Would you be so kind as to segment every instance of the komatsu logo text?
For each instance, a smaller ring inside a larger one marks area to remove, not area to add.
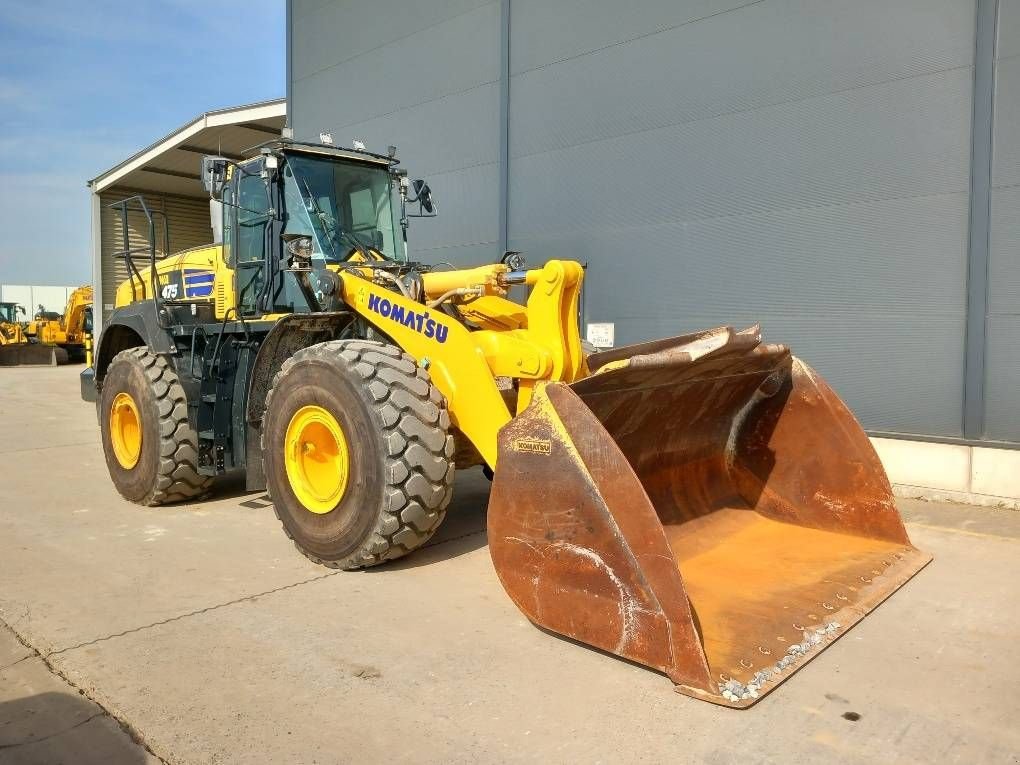
[[[431,318],[428,311],[420,312],[405,308],[377,295],[370,294],[368,298],[368,309],[382,316],[422,334],[429,339],[435,338],[439,343],[446,343],[449,331],[449,327],[442,324]]]
[[[512,448],[518,452],[546,455],[551,454],[551,440],[531,437],[525,437],[516,439],[512,441]]]

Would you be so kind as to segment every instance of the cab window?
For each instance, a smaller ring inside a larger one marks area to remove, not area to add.
[[[264,180],[257,174],[252,175],[245,173],[240,179],[238,185],[236,251],[236,259],[238,263],[243,263],[263,260],[266,232],[266,228],[269,222],[268,210],[269,200]]]
[[[222,221],[222,256],[224,261],[229,267],[233,267],[234,263],[232,256],[233,230],[232,222],[234,213],[233,204],[233,184],[229,183],[224,186],[221,198],[222,203],[221,207]]]
[[[270,224],[268,190],[260,174],[260,162],[245,166],[245,171],[238,179],[236,195],[236,228],[232,236],[232,245],[238,306],[242,315],[255,315],[258,311],[258,297],[265,283],[265,251],[267,228]]]

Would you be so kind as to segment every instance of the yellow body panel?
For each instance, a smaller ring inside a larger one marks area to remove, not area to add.
[[[466,435],[490,465],[494,465],[496,453],[496,432],[510,420],[510,415],[483,353],[473,340],[471,331],[439,310],[427,309],[421,304],[351,273],[345,273],[342,281],[345,303],[379,328],[429,371],[433,382],[446,398],[453,423]]]
[[[344,302],[388,336],[429,371],[434,384],[446,397],[453,424],[466,435],[489,465],[495,467],[497,433],[512,417],[495,381],[499,375],[519,380],[518,411],[527,406],[535,381],[572,381],[587,374],[578,331],[576,308],[583,275],[581,265],[570,261],[550,261],[545,267],[528,272],[527,283],[534,285],[525,308],[502,297],[506,290],[499,277],[507,272],[506,266],[496,265],[461,271],[432,272],[423,276],[427,300],[434,300],[451,291],[476,289],[485,294],[452,299],[453,305],[477,325],[501,328],[471,330],[439,307],[431,308],[347,271],[342,276]]]
[[[392,289],[384,279],[374,279],[370,260],[357,270],[333,264],[330,269],[340,274],[344,302],[427,368],[435,385],[446,396],[452,422],[471,442],[489,465],[495,468],[497,432],[517,413],[509,410],[495,379],[500,376],[517,380],[517,412],[527,407],[537,381],[571,382],[587,374],[577,323],[578,298],[583,278],[583,268],[576,262],[555,260],[527,272],[522,283],[532,288],[525,306],[509,300],[508,267],[498,264],[460,270],[426,272],[421,276],[425,291],[424,305]],[[234,307],[234,271],[226,266],[221,244],[187,250],[157,262],[157,284],[163,298],[178,302],[215,303],[215,318],[222,320]],[[138,278],[126,280],[116,291],[116,307],[150,297],[149,268],[144,268]],[[273,314],[260,317],[266,321],[281,318],[286,314]],[[450,305],[459,318],[447,313],[439,303]]]
[[[229,309],[234,308],[234,273],[225,262],[222,245],[206,245],[171,255],[157,262],[157,286],[163,298],[186,303],[215,303],[215,317],[222,320]],[[119,308],[134,302],[150,298],[150,267],[139,268],[140,278],[128,278],[118,287],[115,298],[115,306]]]
[[[0,346],[24,344],[28,341],[21,323],[0,322]]]

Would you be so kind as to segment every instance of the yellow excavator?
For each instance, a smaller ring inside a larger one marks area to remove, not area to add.
[[[66,351],[54,346],[40,344],[26,333],[26,323],[18,317],[25,315],[25,310],[21,305],[11,302],[0,302],[0,366],[42,365],[53,366],[64,363],[68,360]]]
[[[879,459],[851,412],[819,375],[782,345],[764,343],[757,327],[737,331],[724,327],[587,354],[579,338],[578,303],[584,272],[577,262],[556,260],[528,269],[519,253],[507,252],[499,263],[449,270],[407,258],[407,219],[436,214],[429,184],[408,177],[391,156],[278,139],[244,161],[205,157],[201,175],[209,192],[215,243],[158,259],[154,234],[161,223],[138,196],[114,204],[122,216],[137,212],[148,218],[149,246],[121,250],[129,271],[82,382],[83,397],[96,402],[110,477],[123,497],[146,506],[203,497],[217,476],[243,471],[249,490],[268,489],[285,532],[309,559],[334,568],[358,569],[398,558],[422,546],[441,524],[450,501],[455,468],[483,465],[492,477],[487,535],[493,564],[510,598],[535,624],[663,672],[685,694],[732,707],[749,707],[841,635],[931,560],[910,544]],[[508,299],[513,287],[528,290],[524,305]]]
[[[27,342],[24,335],[24,325],[19,319],[19,315],[24,315],[25,311],[22,305],[12,302],[0,302],[0,345],[7,346]]]
[[[40,308],[33,320],[25,325],[25,334],[30,341],[61,348],[66,352],[70,361],[85,361],[86,335],[92,332],[92,312],[93,290],[91,285],[84,285],[73,290],[68,299],[63,314],[55,317],[47,315]]]

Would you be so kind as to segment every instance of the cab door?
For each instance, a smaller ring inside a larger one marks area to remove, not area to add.
[[[228,246],[228,265],[234,269],[236,303],[240,314],[247,317],[260,315],[259,297],[266,288],[266,251],[268,234],[271,230],[270,201],[265,181],[261,176],[262,160],[251,164],[245,164],[243,172],[239,172],[235,189],[235,203],[231,206],[233,213],[233,224],[230,228],[231,241]]]

